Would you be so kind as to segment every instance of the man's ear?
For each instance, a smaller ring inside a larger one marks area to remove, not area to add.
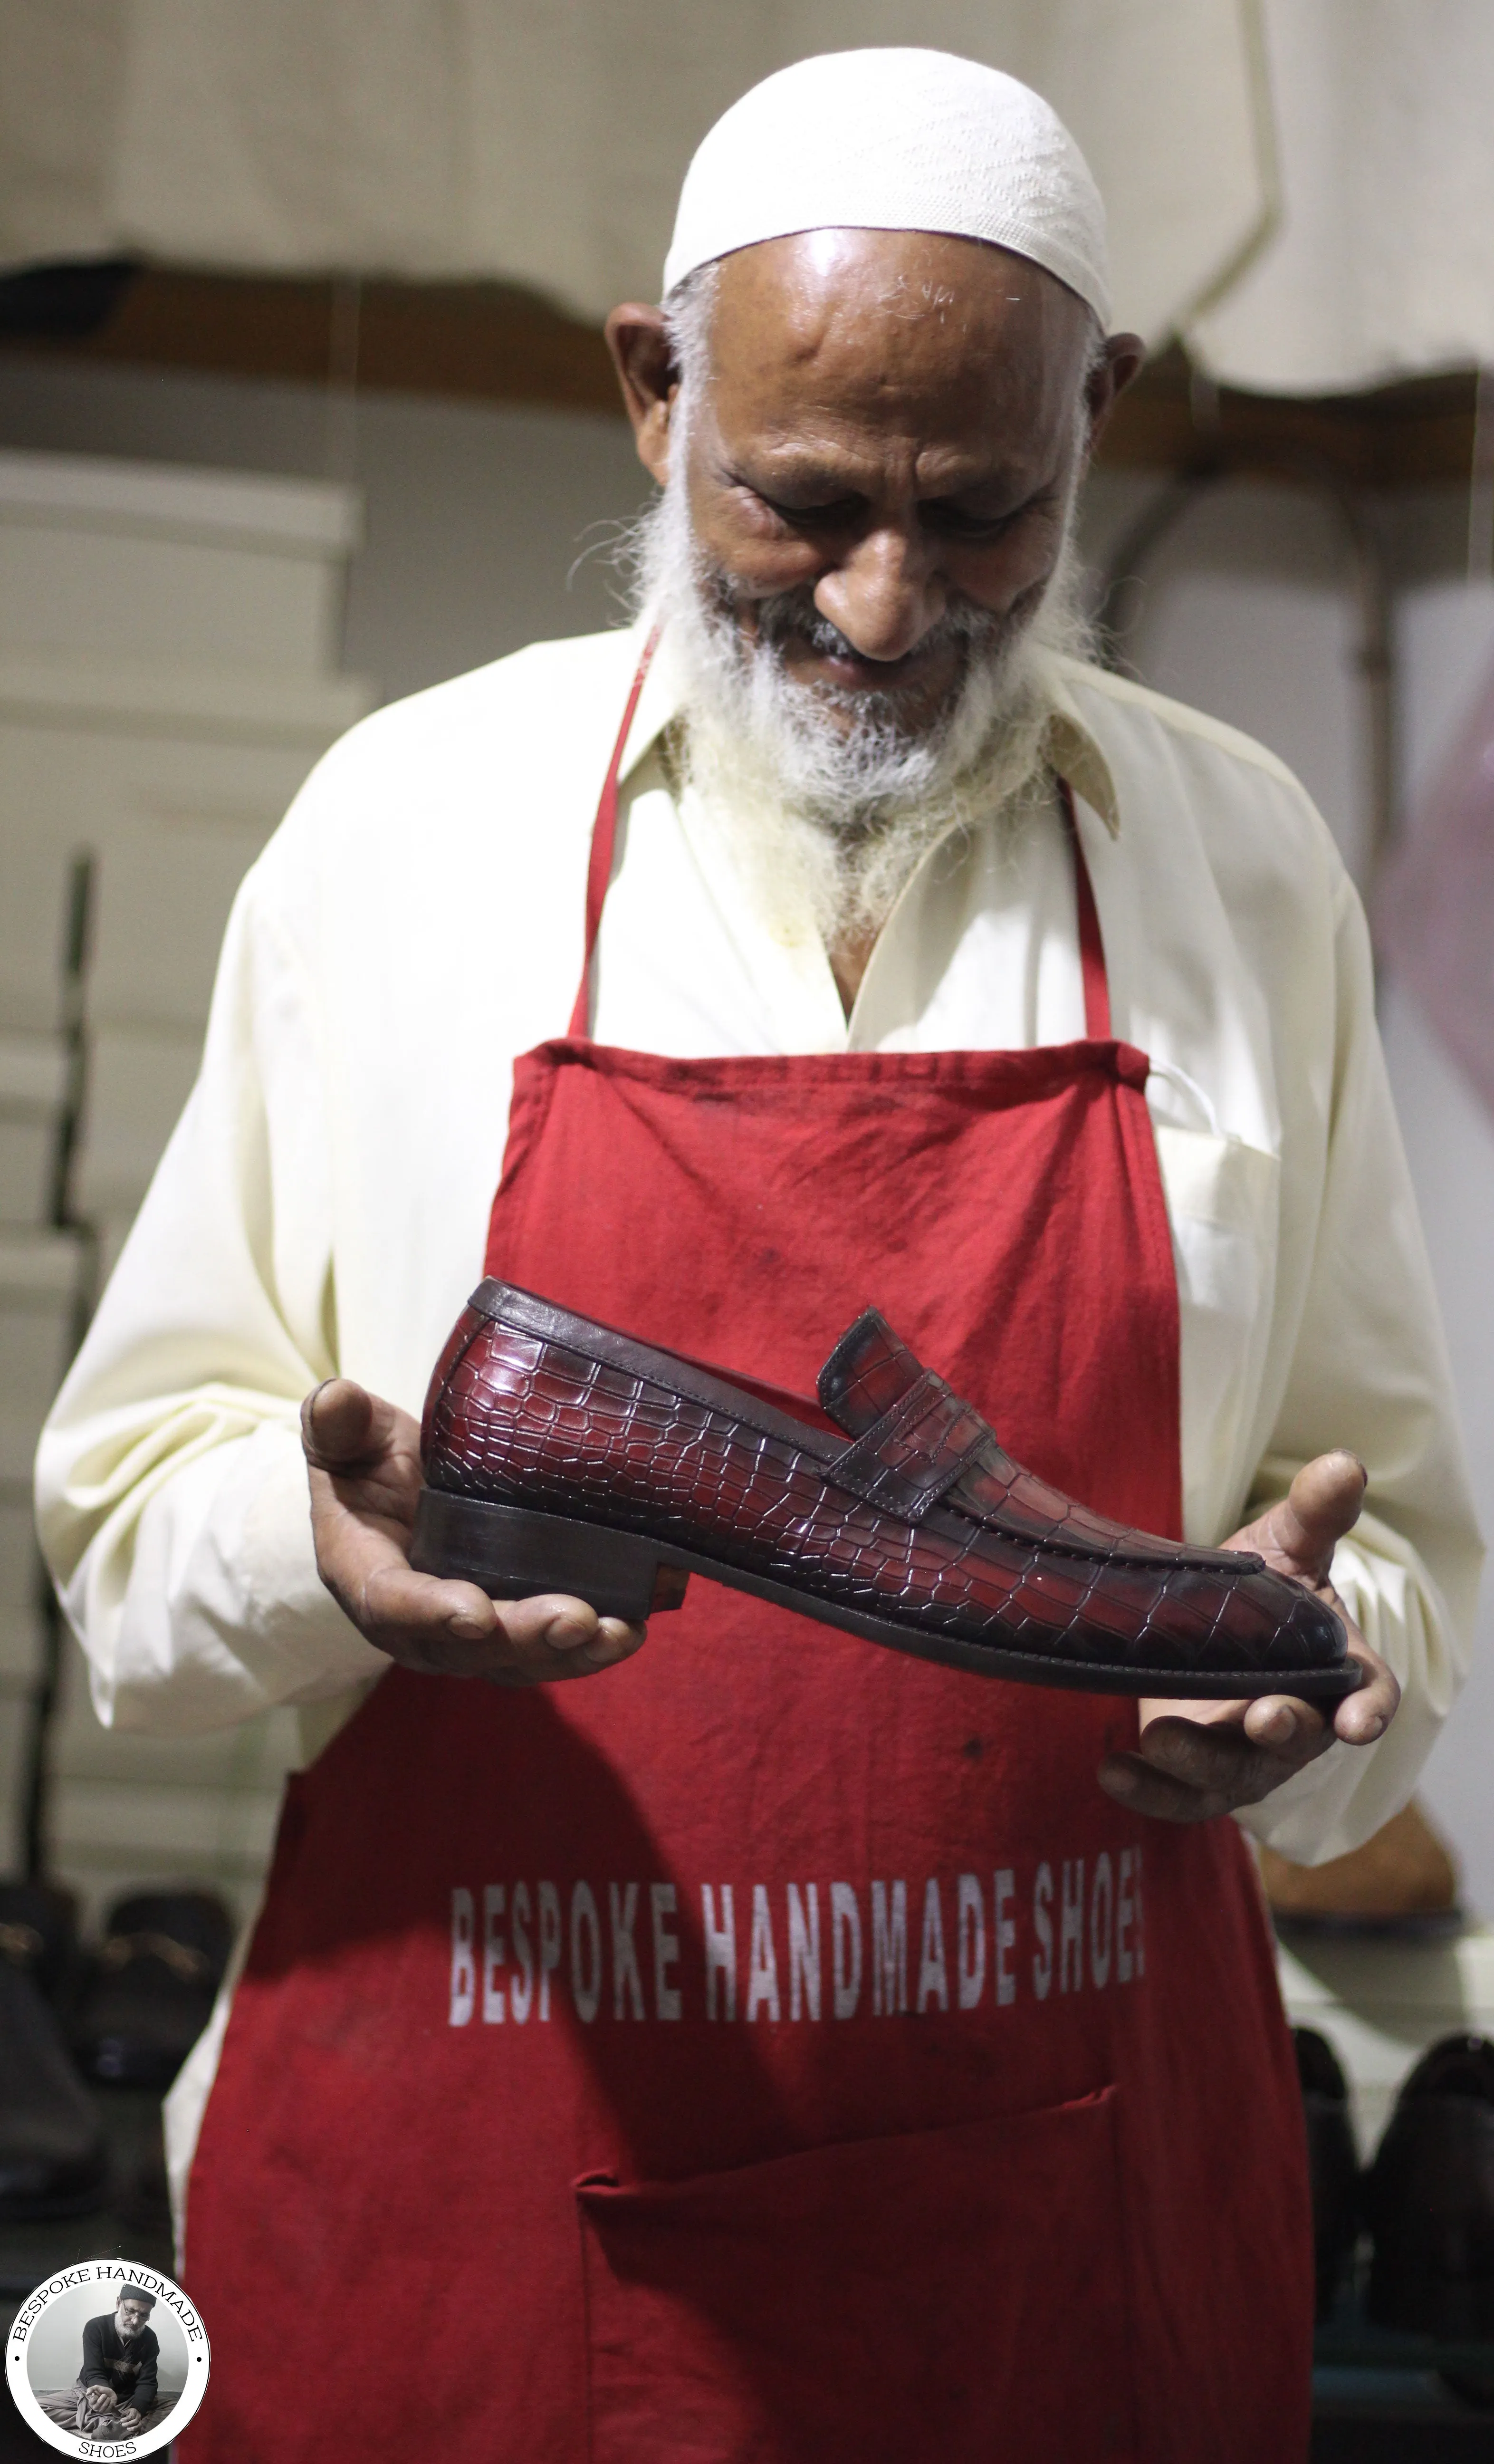
[[[1089,418],[1088,451],[1092,454],[1121,393],[1132,383],[1145,363],[1147,353],[1144,341],[1136,334],[1123,333],[1108,337],[1085,383]]]
[[[606,319],[605,336],[616,369],[640,460],[657,483],[663,486],[668,478],[670,412],[679,385],[679,374],[670,352],[662,308],[627,302],[614,309]]]

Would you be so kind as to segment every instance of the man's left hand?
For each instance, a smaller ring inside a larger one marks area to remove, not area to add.
[[[1338,1740],[1362,1747],[1383,1735],[1398,1706],[1400,1688],[1393,1673],[1369,1647],[1329,1578],[1334,1548],[1358,1519],[1366,1484],[1365,1468],[1353,1455],[1341,1451],[1316,1458],[1298,1473],[1285,1499],[1222,1544],[1226,1549],[1256,1551],[1273,1572],[1300,1580],[1337,1614],[1347,1628],[1349,1655],[1365,1668],[1362,1685],[1328,1711],[1296,1698],[1271,1694],[1250,1702],[1144,1700],[1139,1705],[1141,1731],[1136,1750],[1109,1756],[1098,1771],[1101,1785],[1115,1800],[1148,1816],[1178,1822],[1205,1821],[1263,1798]]]

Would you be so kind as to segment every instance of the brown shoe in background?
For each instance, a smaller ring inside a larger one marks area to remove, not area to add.
[[[1458,1872],[1452,1855],[1415,1798],[1358,1849],[1316,1867],[1297,1865],[1265,1847],[1260,1851],[1263,1883],[1273,1915],[1288,1924],[1357,1930],[1450,1931],[1461,1922]]]

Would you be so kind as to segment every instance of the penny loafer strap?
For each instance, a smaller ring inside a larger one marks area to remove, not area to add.
[[[924,1370],[910,1387],[833,1462],[830,1470],[834,1481],[868,1502],[909,1522],[917,1522],[946,1495],[995,1435],[975,1408],[962,1401],[934,1371]]]

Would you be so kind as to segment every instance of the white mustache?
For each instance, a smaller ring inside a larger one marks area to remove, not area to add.
[[[665,623],[684,678],[684,758],[688,781],[730,835],[742,868],[778,916],[807,904],[828,946],[879,928],[912,871],[934,844],[982,817],[1016,807],[1044,775],[1043,750],[1052,701],[1049,663],[1052,650],[1082,648],[1076,568],[1067,540],[1046,591],[1016,620],[956,601],[940,615],[934,635],[964,649],[957,676],[937,712],[890,692],[838,690],[795,679],[784,656],[789,643],[803,642],[822,655],[855,650],[802,586],[754,603],[754,634],[743,634],[733,579],[702,559],[691,527],[680,453],[669,487],[637,527],[631,545],[641,608]]]
[[[753,602],[753,613],[758,638],[780,649],[797,641],[820,656],[862,656],[848,637],[815,605],[810,585],[803,585]],[[954,599],[914,646],[922,653],[956,647],[964,649],[993,646],[1005,629],[1007,621],[968,602]]]

